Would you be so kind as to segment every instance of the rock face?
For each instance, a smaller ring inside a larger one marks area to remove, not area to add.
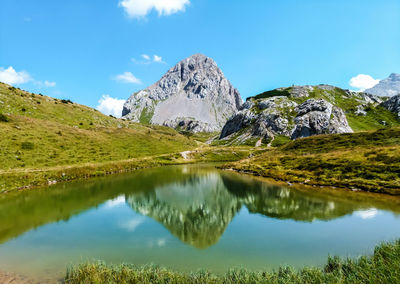
[[[229,117],[238,110],[242,102],[239,92],[232,86],[212,59],[201,54],[196,54],[181,61],[167,72],[159,81],[147,88],[134,94],[128,99],[124,105],[122,114],[123,118],[137,122],[148,123],[167,126],[195,132],[204,132],[220,131]]]
[[[390,99],[385,102],[382,103],[382,106],[388,110],[397,114],[400,120],[400,95],[397,95],[390,98]]]
[[[262,141],[266,143],[278,136],[285,136],[292,139],[314,135],[322,134],[349,133],[353,132],[347,120],[346,114],[350,115],[355,118],[367,115],[367,110],[379,105],[383,102],[382,98],[370,94],[353,92],[328,85],[320,85],[316,86],[295,86],[288,88],[282,88],[270,91],[248,99],[242,106],[238,112],[229,119],[222,130],[220,138],[231,144],[256,143]]]
[[[371,94],[381,96],[390,96],[388,97],[394,96],[400,94],[400,74],[398,74],[392,73],[389,77],[383,80],[382,80],[376,85],[372,88],[365,90],[365,92]]]
[[[349,133],[353,132],[348,123],[343,110],[322,99],[314,100],[316,99],[310,99],[295,108],[297,116],[294,120],[296,126],[291,136],[292,140],[301,137],[307,137],[312,135],[342,133]]]

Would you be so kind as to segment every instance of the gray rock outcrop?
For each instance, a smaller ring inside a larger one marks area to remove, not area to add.
[[[341,109],[322,99],[310,99],[296,107],[297,116],[294,120],[295,126],[294,130],[291,136],[292,139],[311,136],[313,135],[324,134],[351,133],[353,131],[348,124],[347,119],[342,109]]]
[[[388,97],[394,96],[400,94],[400,74],[398,74],[392,73],[389,77],[385,79],[380,81],[378,84],[371,88],[364,91],[367,93],[380,96],[390,96]]]
[[[400,119],[400,95],[397,95],[390,98],[390,99],[382,103],[381,105],[388,110],[397,114]]]
[[[196,54],[181,61],[167,72],[159,81],[147,88],[134,94],[128,99],[124,105],[122,114],[123,118],[137,122],[148,123],[167,126],[195,132],[207,131],[205,132],[220,131],[229,117],[237,111],[242,103],[242,100],[239,93],[224,76],[222,72],[218,67],[214,60],[201,54]]]
[[[270,141],[277,136],[285,136],[292,139],[314,135],[322,134],[349,133],[354,132],[349,125],[344,111],[339,105],[347,105],[347,101],[356,106],[352,113],[358,112],[361,114],[365,113],[364,109],[371,105],[376,105],[382,102],[382,100],[372,95],[352,92],[327,85],[321,85],[317,86],[295,86],[288,88],[282,88],[263,93],[258,96],[248,99],[242,106],[239,111],[228,120],[221,132],[220,138],[225,140],[232,144],[241,144],[252,139],[257,140],[258,145],[260,144],[258,139],[263,139],[263,141]]]

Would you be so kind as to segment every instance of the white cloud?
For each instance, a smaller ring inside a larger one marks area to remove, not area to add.
[[[374,87],[375,85],[379,83],[380,80],[376,79],[375,79],[369,75],[361,74],[360,74],[350,79],[349,84],[350,86],[359,89],[356,91],[363,91],[370,88]]]
[[[378,214],[378,210],[375,208],[371,208],[371,209],[359,211],[355,212],[354,214],[362,219],[370,219],[376,217]]]
[[[141,84],[141,80],[137,78],[130,72],[125,72],[122,74],[118,74],[120,75],[115,76],[115,80],[120,81],[126,83]]]
[[[101,99],[98,101],[99,105],[95,108],[98,110],[103,113],[107,115],[112,115],[116,117],[121,117],[122,113],[123,105],[125,102],[125,100],[113,98],[108,95],[103,95]]]
[[[146,60],[150,60],[150,56],[146,54],[142,54],[142,58],[144,58]]]
[[[104,206],[105,206],[105,208],[109,209],[113,208],[118,207],[125,204],[125,197],[126,196],[122,195],[114,199],[107,201]]]
[[[121,222],[120,222],[119,226],[123,229],[127,230],[129,232],[134,232],[137,228],[139,226],[145,222],[145,219],[143,218],[133,218],[127,221]]]
[[[157,55],[154,55],[153,57],[153,61],[159,63],[165,63],[162,59],[162,57]]]
[[[56,82],[52,82],[45,80],[44,85],[47,87],[55,87],[56,86]]]
[[[32,80],[31,76],[26,72],[24,71],[17,72],[12,66],[9,66],[6,70],[2,67],[0,67],[0,81],[4,83],[12,85],[17,84],[21,84],[26,83]]]
[[[162,247],[166,245],[166,239],[162,238],[154,240],[152,240],[148,242],[148,244],[150,248],[157,247]]]
[[[134,58],[130,59],[133,60],[131,61],[137,64],[149,64],[154,62],[155,63],[159,63],[166,64],[165,60],[164,62],[161,56],[155,55],[153,55],[152,59],[150,56],[146,54],[142,54],[141,57],[144,59],[142,60],[138,60]]]
[[[180,11],[184,11],[186,5],[190,4],[190,0],[121,0],[119,3],[119,7],[123,7],[128,16],[134,18],[140,18],[144,17],[153,10],[153,9],[157,11],[159,15],[169,15]]]

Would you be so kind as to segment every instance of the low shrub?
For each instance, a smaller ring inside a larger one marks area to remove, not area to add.
[[[22,142],[21,145],[21,149],[26,150],[30,150],[34,149],[34,144],[31,142]]]
[[[9,122],[9,118],[5,115],[1,113],[0,114],[0,122]]]

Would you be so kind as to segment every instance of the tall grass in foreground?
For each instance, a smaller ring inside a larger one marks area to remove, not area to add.
[[[138,267],[130,265],[108,266],[102,262],[90,263],[82,264],[68,269],[65,278],[65,283],[71,284],[80,283],[400,283],[400,239],[393,243],[383,243],[376,247],[372,256],[363,256],[357,259],[342,259],[338,257],[329,257],[327,263],[324,268],[304,268],[300,270],[295,270],[289,267],[285,267],[272,272],[253,272],[245,270],[230,270],[224,275],[217,275],[205,271],[201,271],[194,273],[186,273],[174,272],[170,270],[153,266],[148,266]]]

